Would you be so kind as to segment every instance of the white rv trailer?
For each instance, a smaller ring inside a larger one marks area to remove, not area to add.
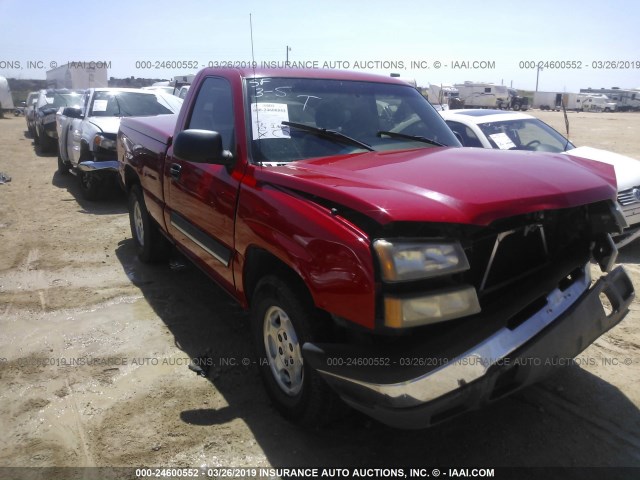
[[[2,110],[10,110],[14,109],[14,105],[12,95],[8,83],[7,79],[4,77],[0,77],[0,102]]]
[[[62,88],[73,89],[80,89],[108,87],[108,76],[107,67],[100,62],[71,62],[46,72],[46,76],[47,88],[62,89]]]
[[[499,104],[508,103],[509,99],[508,87],[503,85],[497,85],[492,83],[474,82],[466,81],[462,84],[455,84],[454,86],[459,92],[459,98],[464,103],[464,108],[498,108]]]
[[[601,94],[571,93],[565,92],[534,92],[533,107],[543,110],[561,111],[563,107],[568,110],[583,111],[599,111],[608,112],[617,110],[617,104],[605,95]]]
[[[576,93],[564,92],[535,92],[533,100],[533,108],[537,108],[544,110],[561,111],[563,107],[568,110],[581,111],[584,95]]]

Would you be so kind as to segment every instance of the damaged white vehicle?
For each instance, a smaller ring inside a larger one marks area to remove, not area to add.
[[[175,96],[160,91],[122,88],[94,88],[86,91],[81,108],[68,107],[58,111],[56,125],[58,137],[58,170],[62,175],[70,171],[79,177],[81,190],[85,199],[94,200],[101,198],[108,190],[109,185],[116,185],[118,166],[116,151],[116,138],[121,118],[133,116],[151,116],[177,113],[184,102]]]
[[[508,150],[523,150],[561,153],[609,164],[613,166],[615,171],[618,191],[617,199],[628,225],[623,234],[614,238],[618,247],[624,246],[640,235],[640,161],[612,152],[585,146],[577,147],[566,138],[546,123],[528,114],[486,109],[440,111],[444,120],[465,147],[475,147]]]

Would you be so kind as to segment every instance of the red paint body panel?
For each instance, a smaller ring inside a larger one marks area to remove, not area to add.
[[[239,252],[246,252],[251,248],[260,248],[274,254],[286,264],[291,266],[305,282],[316,302],[317,306],[361,325],[371,327],[375,312],[375,285],[373,261],[368,240],[366,234],[340,218],[332,215],[329,210],[292,193],[261,183],[255,187],[242,183],[236,228],[236,247]],[[250,167],[246,176],[252,177],[252,171],[260,168]],[[244,285],[241,280],[236,285]]]
[[[501,218],[547,209],[567,208],[605,199],[615,199],[616,193],[614,171],[604,164],[598,171],[583,166],[594,163],[576,159],[569,163],[565,155],[462,148],[434,148],[386,153],[375,152],[295,162],[283,167],[259,170],[256,175],[260,181],[277,184],[323,197],[367,214],[382,224],[401,221],[436,222],[485,225]]]

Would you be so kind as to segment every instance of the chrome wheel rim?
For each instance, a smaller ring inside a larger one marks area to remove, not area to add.
[[[303,372],[303,363],[299,341],[292,323],[286,312],[278,306],[272,306],[266,311],[263,326],[263,334],[265,349],[271,372],[276,382],[283,392],[290,396],[295,396],[302,390],[304,377]]]
[[[138,243],[142,246],[144,246],[144,227],[141,209],[140,205],[138,201],[136,201],[134,207],[133,211],[134,223],[135,232]]]

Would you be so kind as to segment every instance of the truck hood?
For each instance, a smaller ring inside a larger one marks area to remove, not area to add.
[[[613,166],[615,170],[618,191],[623,191],[635,187],[640,186],[640,161],[634,159],[626,156],[604,150],[588,147],[579,147],[565,152],[571,156],[583,158],[606,163]]]
[[[255,173],[256,180],[322,198],[365,214],[382,224],[401,221],[434,222],[487,225],[498,219],[541,210],[567,208],[609,199],[615,200],[616,195],[614,170],[609,165],[561,154],[509,151],[468,148],[430,148],[425,149],[385,152],[370,152],[338,157],[329,157],[300,161],[277,167],[257,167]]]
[[[94,125],[100,130],[105,133],[111,133],[116,134],[118,131],[120,123],[120,117],[89,117],[88,121]]]

